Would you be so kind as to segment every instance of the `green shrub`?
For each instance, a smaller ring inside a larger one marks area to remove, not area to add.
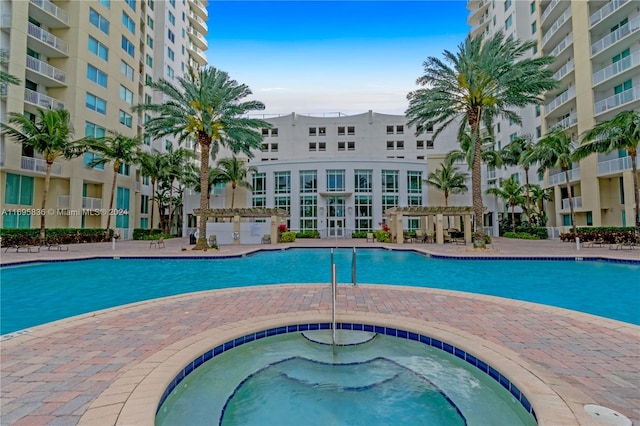
[[[280,239],[280,242],[284,243],[288,243],[293,242],[296,240],[296,233],[292,231],[282,232]]]
[[[527,233],[532,235],[536,235],[539,239],[548,239],[548,232],[546,227],[531,227],[527,225],[521,225],[517,227],[516,228],[516,233]]]
[[[91,243],[104,241],[105,234],[105,230],[100,228],[47,228],[45,231],[45,239],[47,243],[56,244]],[[17,245],[40,245],[39,235],[41,233],[39,228],[22,229],[12,228],[4,228],[0,230],[0,236],[2,239],[2,247]],[[114,231],[110,229],[108,239],[112,237]]]
[[[375,238],[377,242],[387,243],[391,241],[391,237],[390,233],[384,230],[376,230],[374,233]]]
[[[503,237],[508,238],[518,239],[535,240],[540,240],[540,238],[536,235],[530,234],[526,232],[505,232],[503,236]]]
[[[352,234],[352,238],[361,238],[363,239],[367,237],[367,233],[371,231],[354,231]]]
[[[577,236],[582,242],[591,241],[602,241],[611,244],[623,241],[633,241],[636,239],[633,227],[583,227],[581,228],[577,228],[577,233],[569,232],[560,234],[560,239],[564,242],[574,242]]]
[[[160,238],[162,231],[158,228],[152,229],[148,229],[136,228],[133,231],[133,240],[154,240]],[[153,238],[148,238],[151,236],[156,236]]]
[[[320,238],[320,234],[318,231],[314,230],[305,230],[307,231],[303,231],[295,233],[296,238],[311,238],[313,239]]]

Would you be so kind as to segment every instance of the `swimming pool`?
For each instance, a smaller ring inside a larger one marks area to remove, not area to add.
[[[104,259],[47,263],[2,268],[2,296],[0,300],[0,334],[7,333],[75,315],[134,302],[190,292],[223,288],[285,283],[328,283],[330,275],[330,249],[291,249],[260,252],[249,256],[233,258],[183,259]],[[640,265],[599,261],[462,260],[433,258],[411,251],[392,251],[381,249],[360,249],[357,253],[357,283],[401,285],[447,289],[491,295],[551,305],[592,314],[640,325]],[[351,282],[352,249],[335,249],[335,257],[339,282]]]

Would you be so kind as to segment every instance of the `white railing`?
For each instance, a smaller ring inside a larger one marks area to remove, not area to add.
[[[622,26],[616,30],[608,34],[602,38],[591,45],[591,52],[592,56],[605,49],[619,40],[623,38],[629,34],[636,31],[640,28],[640,15],[639,15],[626,24]]]
[[[575,97],[576,93],[575,86],[571,86],[570,88],[562,93],[558,96],[551,102],[547,105],[545,110],[547,115],[555,109],[569,100]]]
[[[136,180],[135,185],[135,192],[140,192],[141,188],[141,186],[140,182],[137,182]]]
[[[101,209],[102,207],[102,198],[82,197],[82,208],[85,209]]]
[[[69,24],[69,15],[62,9],[48,0],[30,0],[31,3],[44,10],[58,19],[67,25]]]
[[[65,104],[62,102],[56,99],[35,91],[25,88],[24,96],[24,100],[30,103],[41,107],[47,109],[65,109]]]
[[[554,129],[558,129],[560,130],[565,129],[572,126],[576,124],[578,120],[577,117],[577,113],[573,113],[561,120],[556,123],[553,127]]]
[[[599,114],[606,111],[637,99],[640,99],[640,87],[634,87],[616,94],[599,101],[594,104],[594,113]]]
[[[0,16],[0,27],[5,28],[9,28],[11,27],[11,23],[12,17],[10,14],[4,14]]]
[[[573,205],[574,208],[581,208],[582,206],[582,197],[572,197]],[[570,207],[568,198],[564,198],[566,199],[562,199],[562,210],[568,210]]]
[[[559,2],[559,0],[552,0],[542,14],[541,17],[541,23],[544,23],[545,19],[548,17],[551,12]]]
[[[194,12],[190,11],[188,15],[192,19],[200,24],[203,28],[208,29],[208,26],[206,22],[196,14]]]
[[[547,31],[542,40],[543,46],[571,16],[571,7],[568,7],[563,13],[553,24]]]
[[[70,196],[68,195],[62,195],[57,197],[57,203],[56,205],[58,209],[68,209],[70,205]]]
[[[623,58],[598,71],[593,74],[593,84],[595,85],[620,73],[632,67],[640,65],[640,50],[631,53],[631,55]]]
[[[57,50],[66,54],[68,53],[68,46],[67,42],[57,37],[43,29],[30,22],[28,24],[28,34],[37,39],[49,45]]]
[[[46,173],[46,161],[42,159],[39,159],[31,157],[21,156],[21,169],[44,173]],[[62,164],[54,162],[51,166],[51,174],[56,176],[62,175]]]
[[[192,3],[193,4],[197,6],[204,12],[205,16],[208,16],[208,12],[206,6],[198,0],[190,0]]]
[[[63,71],[33,57],[26,55],[26,67],[37,72],[47,76],[53,79],[62,83],[66,84],[66,73]]]
[[[207,41],[206,40],[198,31],[193,28],[191,28],[186,32],[190,35],[194,37],[202,43],[206,45],[207,45]]]
[[[605,161],[598,162],[598,176],[603,175],[615,173],[631,169],[632,167],[631,156],[627,156],[625,157],[617,158]],[[637,167],[639,162],[638,160],[639,156],[636,162]]]
[[[566,183],[566,178],[565,173],[563,170],[562,172],[549,176],[549,184],[552,186],[558,185]],[[580,168],[575,168],[570,170],[569,171],[569,176],[570,182],[575,181],[580,179]]]
[[[553,78],[557,80],[561,80],[565,75],[574,70],[575,66],[574,60],[572,59],[562,67],[555,73],[554,72]]]
[[[593,27],[596,23],[600,21],[612,13],[630,0],[612,0],[590,16],[590,27]]]
[[[570,33],[551,51],[550,55],[555,57],[556,56],[570,45],[573,43],[573,35],[574,34]]]

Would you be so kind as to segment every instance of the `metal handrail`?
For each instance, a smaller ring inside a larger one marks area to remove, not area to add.
[[[336,307],[337,289],[336,270],[336,266],[334,260],[334,251],[332,247],[331,252],[331,285],[332,307],[332,343],[335,347],[336,341]]]

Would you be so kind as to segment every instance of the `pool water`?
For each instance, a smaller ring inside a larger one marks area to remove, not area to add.
[[[328,283],[330,279],[330,249],[292,249],[288,250],[267,251],[244,257],[223,259],[106,259],[49,263],[1,268],[2,279],[0,305],[0,335],[52,321],[97,310],[149,299],[197,291],[234,287],[286,283]],[[447,289],[498,296],[556,306],[593,314],[634,324],[640,324],[640,265],[595,261],[461,260],[430,258],[416,252],[375,249],[358,249],[356,267],[357,283],[401,285]],[[352,249],[335,249],[338,282],[351,282]]]
[[[162,405],[156,417],[156,426],[193,424],[246,425],[364,425],[368,426],[398,424],[445,425],[533,425],[536,421],[506,390],[485,374],[452,355],[417,342],[380,335],[362,344],[335,348],[308,340],[299,333],[288,333],[245,344],[222,354],[201,366],[183,380]]]

